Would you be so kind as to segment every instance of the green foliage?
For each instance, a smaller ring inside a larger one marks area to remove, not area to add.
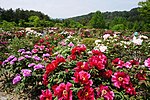
[[[6,31],[8,31],[13,30],[11,29],[15,27],[15,22],[8,22],[4,20],[2,23],[1,28]]]
[[[104,28],[105,27],[105,23],[102,13],[99,11],[97,11],[92,17],[90,21],[89,22],[90,25],[94,28]]]
[[[95,40],[97,40],[97,38],[84,38],[81,43],[86,45],[88,48],[92,49],[95,45]]]
[[[124,28],[126,27],[122,24],[116,24],[118,25],[114,25],[112,28],[112,30],[119,31],[126,29]]]

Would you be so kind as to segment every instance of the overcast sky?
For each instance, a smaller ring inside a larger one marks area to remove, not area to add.
[[[127,11],[135,7],[138,7],[138,2],[141,1],[147,1],[145,0],[0,0],[0,7],[5,9],[14,8],[12,9],[21,8],[25,10],[34,10],[43,12],[43,13],[48,15],[53,18],[65,18],[77,16],[87,14],[91,12],[96,12],[94,11],[100,10],[101,12],[112,11],[120,11],[127,10]]]

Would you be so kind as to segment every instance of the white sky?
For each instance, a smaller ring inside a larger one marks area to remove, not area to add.
[[[0,0],[0,7],[6,9],[12,8],[14,9],[21,8],[25,10],[32,10],[39,11],[43,12],[43,13],[48,15],[53,18],[65,18],[77,16],[87,14],[91,12],[94,12],[98,10],[102,12],[111,11],[121,11],[125,10],[129,11],[131,9],[135,7],[138,7],[138,2],[141,1],[147,1],[145,0]]]

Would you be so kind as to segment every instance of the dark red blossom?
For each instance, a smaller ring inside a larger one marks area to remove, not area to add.
[[[88,71],[90,69],[88,63],[86,62],[77,62],[76,66],[78,66],[73,69],[77,71],[78,71],[78,72],[82,70]]]
[[[146,80],[146,74],[144,73],[137,73],[136,76],[137,79],[140,80]]]
[[[84,88],[79,90],[77,94],[77,95],[79,99],[80,100],[95,100],[94,95],[94,89],[93,88],[89,86],[85,86]]]
[[[112,70],[106,70],[108,71],[104,71],[100,72],[100,75],[104,78],[108,79],[111,78],[112,74]]]
[[[132,83],[130,82],[127,86],[126,84],[122,87],[125,89],[126,93],[132,95],[136,95],[136,93],[135,88],[134,88]]]

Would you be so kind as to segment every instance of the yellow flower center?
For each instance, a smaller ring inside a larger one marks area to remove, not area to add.
[[[83,70],[84,66],[84,65],[82,65],[81,67]]]
[[[85,96],[88,96],[88,92],[87,93],[86,91]]]
[[[85,77],[83,77],[83,82],[85,79]]]
[[[107,93],[107,91],[106,90],[102,90],[102,95],[108,94]]]
[[[63,95],[67,95],[69,93],[65,90],[63,90]]]
[[[123,78],[121,77],[118,78],[119,81],[123,81]]]
[[[44,99],[47,100],[51,100],[48,98]]]

